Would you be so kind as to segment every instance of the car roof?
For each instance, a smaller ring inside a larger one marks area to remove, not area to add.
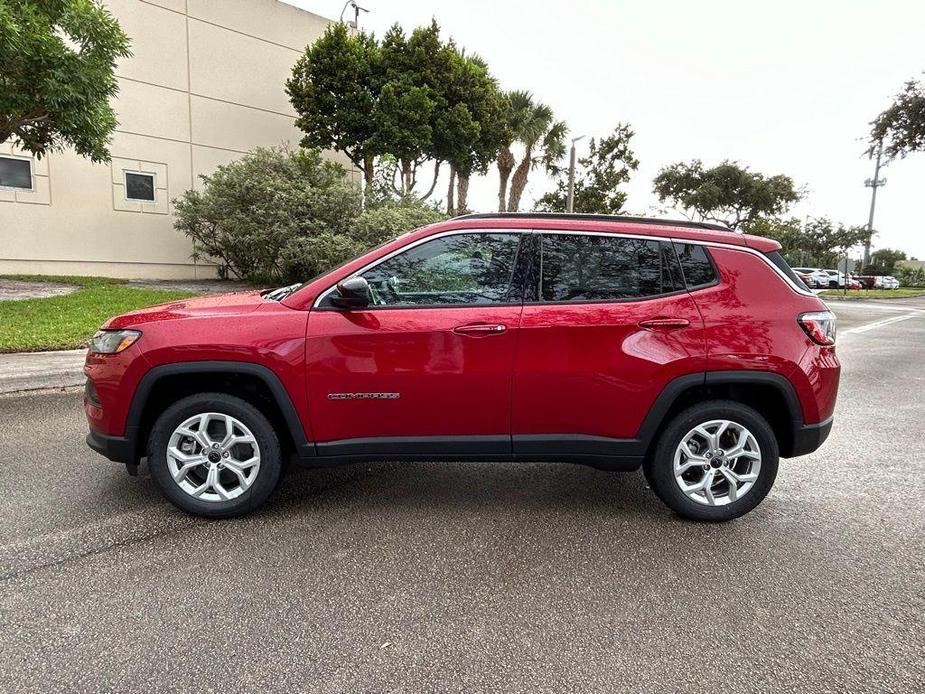
[[[460,216],[411,231],[337,268],[346,275],[410,244],[441,233],[468,230],[545,230],[617,233],[695,241],[702,243],[748,248],[764,253],[778,251],[781,247],[779,243],[771,239],[743,234],[723,226],[705,223],[655,218],[573,214],[519,213],[475,214]],[[306,283],[293,294],[283,300],[283,304],[291,308],[299,309],[310,305],[319,289],[327,289],[329,272]]]
[[[711,223],[648,217],[552,213],[495,213],[463,215],[422,229],[423,236],[454,229],[476,228],[553,230],[622,233],[644,236],[665,237],[711,243],[745,246],[764,252],[780,250],[780,244],[772,239],[744,234],[722,225]]]

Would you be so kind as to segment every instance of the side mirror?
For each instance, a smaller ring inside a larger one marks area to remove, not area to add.
[[[368,282],[362,277],[355,276],[343,280],[337,284],[335,291],[331,296],[331,302],[335,307],[345,309],[359,309],[366,308],[370,302],[370,292]]]

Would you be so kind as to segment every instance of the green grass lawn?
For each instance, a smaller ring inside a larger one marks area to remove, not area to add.
[[[17,301],[0,301],[0,352],[33,351],[77,348],[87,346],[93,334],[109,317],[135,309],[192,296],[190,292],[134,288],[117,279],[93,277],[47,276],[16,276],[1,276],[0,279],[58,282],[76,285],[81,288],[68,295]]]
[[[843,294],[843,289],[832,289],[821,291],[820,296],[824,298],[838,298],[850,300],[879,299],[904,298],[920,296],[925,295],[925,289],[920,288],[901,287],[893,290],[876,289],[868,290],[848,290],[847,295]]]

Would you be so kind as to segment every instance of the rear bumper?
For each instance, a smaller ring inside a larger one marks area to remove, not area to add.
[[[794,457],[808,454],[818,449],[825,441],[828,437],[831,430],[834,418],[831,417],[817,424],[801,424],[794,427],[793,445],[790,451],[783,457]]]

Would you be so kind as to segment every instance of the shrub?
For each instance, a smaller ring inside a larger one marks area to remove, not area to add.
[[[901,265],[897,267],[896,277],[902,286],[909,287],[921,287],[925,288],[925,267],[921,267],[915,268]]]
[[[369,248],[379,245],[409,231],[444,220],[446,216],[435,208],[421,203],[417,198],[407,198],[397,202],[382,202],[377,206],[367,208],[356,220],[353,231],[354,236]]]
[[[371,248],[414,228],[443,219],[440,213],[415,199],[397,200],[381,199],[362,213],[359,192],[340,165],[326,160],[316,151],[260,148],[236,161],[219,167],[213,175],[202,177],[202,191],[189,190],[174,202],[177,217],[174,227],[193,239],[193,258],[213,259],[222,265],[222,273],[260,284],[285,284],[306,279],[330,269]]]

